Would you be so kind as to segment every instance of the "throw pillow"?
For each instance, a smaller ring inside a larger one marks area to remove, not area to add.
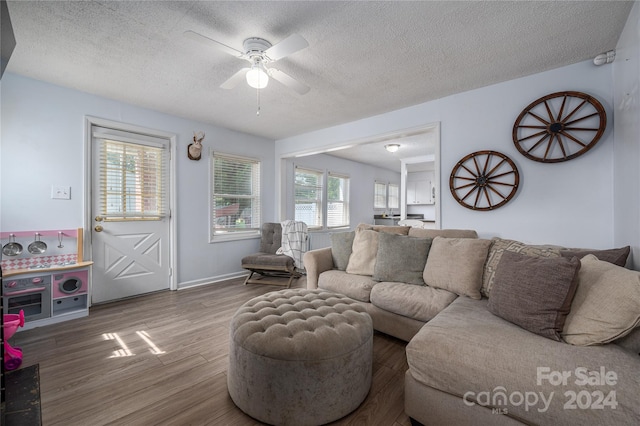
[[[498,238],[494,236],[484,268],[483,275],[483,283],[481,291],[482,295],[486,297],[490,297],[490,293],[494,282],[496,270],[503,254],[505,251],[520,253],[530,256],[547,258],[560,256],[560,252],[564,247],[549,245],[529,245],[518,241]]]
[[[431,238],[417,238],[387,233],[380,233],[379,236],[378,248],[374,270],[373,280],[378,281],[383,281],[400,282],[409,284],[424,285],[423,276],[423,272],[431,244]]]
[[[342,271],[346,270],[350,256],[352,252],[352,247],[355,235],[355,231],[334,233],[330,234],[331,242],[331,252],[335,269],[342,270]]]
[[[480,289],[482,285],[482,278],[483,268],[491,242],[485,239],[436,237],[433,241],[423,274],[423,278],[426,284],[432,287],[444,289],[462,296],[467,296],[474,299],[481,299]]]
[[[603,250],[579,249],[573,249],[563,250],[560,252],[561,256],[569,258],[576,256],[580,259],[589,254],[595,255],[595,257],[602,261],[606,261],[615,265],[623,267],[626,265],[627,259],[630,253],[630,246],[625,246],[627,247]]]
[[[352,252],[347,265],[346,272],[352,274],[373,276],[378,246],[378,232],[371,230],[359,230],[356,231],[352,247]]]
[[[579,283],[575,297],[562,334],[566,342],[575,345],[585,346],[603,344],[607,343],[624,336],[629,333],[640,324],[640,272],[629,270],[598,259],[593,255],[587,255],[581,260],[582,266],[578,275]]]
[[[545,258],[533,257],[507,251],[503,253],[495,275],[495,279],[487,307],[490,312],[529,331],[557,341],[561,341],[560,334],[563,330],[566,318],[569,313],[578,283],[578,274],[581,264],[578,258],[567,259],[562,257],[552,258]]]

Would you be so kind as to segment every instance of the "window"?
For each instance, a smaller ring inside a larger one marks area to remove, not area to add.
[[[97,140],[99,145],[100,159],[99,171],[100,175],[100,215],[107,220],[159,220],[167,215],[167,194],[168,152],[167,146],[161,142],[150,141],[151,137],[126,132],[126,138],[122,137],[125,133],[109,129],[94,128],[94,136]]]
[[[374,209],[398,209],[400,205],[399,200],[399,186],[396,184],[376,181],[374,184]]]
[[[254,234],[260,230],[261,224],[260,179],[260,162],[254,159],[219,153],[214,153],[212,160],[212,181],[213,194],[211,210],[212,220],[212,237],[227,235]]]
[[[296,167],[294,184],[295,220],[305,222],[309,229],[317,229],[323,226],[322,204],[323,182],[323,172]]]
[[[395,184],[389,183],[388,188],[388,208],[391,209],[397,209],[400,207],[399,192],[399,185]]]
[[[387,193],[387,187],[386,183],[378,182],[376,181],[374,185],[374,208],[384,209],[387,208],[387,199],[386,201]]]
[[[349,226],[349,178],[350,177],[330,172],[328,173],[327,192],[327,228]]]

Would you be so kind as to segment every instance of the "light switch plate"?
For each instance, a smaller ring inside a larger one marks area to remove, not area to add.
[[[71,198],[71,187],[69,186],[60,186],[52,185],[51,190],[51,198],[54,199],[59,199],[70,200]]]

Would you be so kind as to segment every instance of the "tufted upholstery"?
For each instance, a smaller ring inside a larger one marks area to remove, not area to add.
[[[279,223],[263,223],[261,227],[261,231],[260,252],[251,254],[242,258],[241,263],[242,268],[252,271],[243,284],[254,283],[282,285],[290,287],[292,280],[298,278],[302,275],[296,270],[295,263],[293,258],[282,254],[276,254],[277,250],[282,246],[282,225]],[[285,277],[289,279],[285,281],[272,277]],[[257,278],[253,278],[254,274],[258,274]]]
[[[280,223],[264,223],[261,228],[261,233],[260,252],[270,254],[276,254],[276,251],[281,247],[282,243],[282,227]]]
[[[371,384],[373,326],[371,318],[359,303],[345,296],[321,290],[296,289],[273,292],[254,298],[243,305],[232,318],[230,326],[230,353],[228,379],[229,392],[234,402],[247,414],[265,423],[283,425],[306,425],[323,424],[339,419],[357,408],[367,395]]]

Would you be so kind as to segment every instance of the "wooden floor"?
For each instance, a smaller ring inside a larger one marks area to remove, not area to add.
[[[11,341],[24,350],[23,366],[39,363],[40,369],[43,425],[81,425],[261,425],[246,415],[234,405],[227,392],[226,377],[228,362],[228,325],[231,317],[238,307],[251,298],[282,287],[263,285],[242,285],[242,278],[186,290],[162,292],[91,308],[89,317],[17,333]],[[410,422],[403,409],[403,380],[407,367],[404,342],[376,332],[374,336],[373,384],[370,393],[358,410],[331,425],[372,425],[409,426]],[[306,287],[304,277],[293,283],[292,287]]]

